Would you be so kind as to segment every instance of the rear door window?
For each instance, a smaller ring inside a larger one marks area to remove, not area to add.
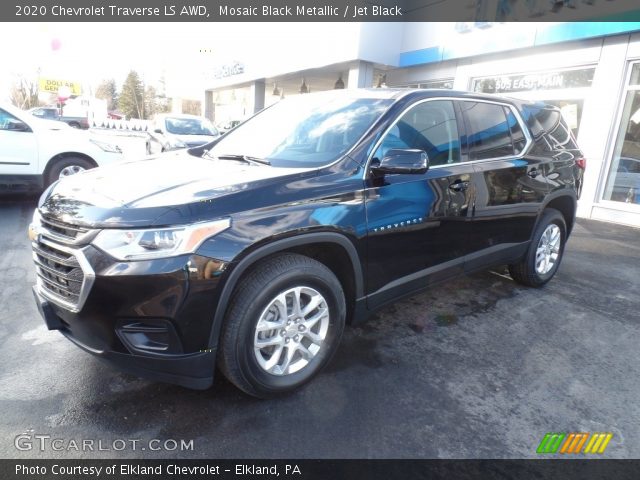
[[[515,153],[511,135],[510,126],[503,106],[491,103],[463,101],[461,106],[467,127],[467,143],[469,154],[469,160],[479,160],[511,156]],[[521,148],[525,147],[523,143]]]

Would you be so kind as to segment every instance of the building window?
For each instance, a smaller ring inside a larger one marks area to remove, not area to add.
[[[446,79],[444,80],[437,80],[422,82],[419,83],[419,88],[428,89],[453,89],[453,79]]]
[[[489,93],[508,94],[516,92],[520,92],[536,90],[556,90],[561,89],[590,87],[592,83],[595,71],[594,66],[589,68],[573,69],[522,74],[500,75],[473,79],[472,84],[472,88],[474,92]]]
[[[453,85],[454,79],[450,78],[451,79],[432,80],[426,81],[422,81],[415,83],[408,84],[394,85],[394,88],[410,88],[433,89],[453,89]]]
[[[640,204],[640,62],[632,65],[630,78],[626,91],[621,120],[606,183],[603,199],[612,201],[636,204]]]

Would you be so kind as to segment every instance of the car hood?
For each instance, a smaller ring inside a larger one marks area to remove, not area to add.
[[[253,189],[287,176],[307,175],[316,169],[293,169],[249,164],[233,161],[204,159],[192,156],[186,151],[164,153],[157,157],[131,162],[119,163],[86,171],[60,180],[44,193],[39,202],[39,207],[42,214],[66,223],[89,226],[129,226],[179,222],[175,215],[166,216],[171,212],[189,222],[203,220],[219,212],[213,211],[217,199]],[[188,206],[187,211],[181,207]]]
[[[67,124],[65,122],[51,119],[42,119],[36,117],[35,122],[39,127],[40,129],[47,130],[60,131],[71,132],[74,130]]]

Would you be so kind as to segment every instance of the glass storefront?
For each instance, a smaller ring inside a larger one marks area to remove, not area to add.
[[[640,204],[640,62],[632,65],[631,74],[626,91],[620,125],[607,178],[603,199],[612,201],[636,204]]]

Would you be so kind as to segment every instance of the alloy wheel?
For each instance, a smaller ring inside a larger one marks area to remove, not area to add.
[[[548,225],[541,236],[536,252],[535,268],[537,273],[541,275],[545,275],[553,268],[557,261],[559,256],[561,244],[561,233],[560,228],[555,224],[553,223]]]
[[[85,170],[86,169],[81,166],[77,165],[70,165],[66,167],[65,167],[60,171],[59,178],[61,179],[81,172]]]
[[[321,349],[326,338],[330,323],[329,309],[326,300],[323,295],[313,288],[302,286],[298,286],[282,292],[272,299],[262,313],[256,325],[254,337],[254,353],[259,366],[265,371],[273,375],[282,376],[292,374],[301,370],[316,356]]]

